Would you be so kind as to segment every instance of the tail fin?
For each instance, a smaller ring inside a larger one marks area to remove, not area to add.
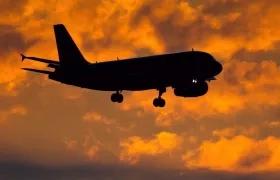
[[[54,26],[54,31],[58,53],[60,64],[61,67],[72,67],[85,65],[90,63],[85,59],[75,43],[67,30],[63,24],[57,24],[55,25]]]

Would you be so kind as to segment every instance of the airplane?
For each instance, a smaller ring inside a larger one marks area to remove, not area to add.
[[[124,98],[121,91],[132,91],[157,90],[159,94],[153,101],[154,107],[165,107],[166,102],[162,97],[168,87],[174,88],[174,95],[180,97],[197,97],[205,95],[208,91],[208,81],[216,80],[216,76],[222,72],[223,68],[222,64],[217,61],[212,55],[206,52],[193,50],[189,51],[132,58],[124,59],[120,59],[102,62],[91,63],[85,59],[66,28],[62,23],[53,25],[59,61],[35,57],[29,57],[21,54],[22,62],[26,59],[46,63],[48,68],[53,68],[55,71],[50,71],[27,68],[20,68],[24,70],[43,74],[47,74],[49,79],[55,81],[65,84],[88,89],[100,91],[112,91],[111,102],[123,103]]]

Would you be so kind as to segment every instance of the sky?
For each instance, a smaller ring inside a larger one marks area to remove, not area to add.
[[[79,179],[107,179],[144,179],[151,180],[155,178],[181,180],[189,178],[200,180],[228,179],[275,180],[280,178],[280,30],[280,1],[244,0],[104,0],[89,1],[85,0],[19,0],[15,3],[8,0],[0,0],[0,161],[0,179]],[[88,61],[99,62],[126,58],[184,51],[194,49],[211,53],[224,67],[223,72],[217,76],[217,80],[209,83],[209,92],[204,96],[197,98],[181,98],[174,95],[170,87],[163,96],[167,103],[165,108],[153,108],[152,101],[159,94],[156,90],[137,92],[123,92],[124,100],[122,104],[117,104],[110,101],[111,92],[99,92],[65,85],[49,80],[46,76],[19,70],[23,67],[46,69],[46,64],[28,61],[21,62],[20,52],[30,56],[34,56],[58,60],[53,30],[53,24],[64,24]]]

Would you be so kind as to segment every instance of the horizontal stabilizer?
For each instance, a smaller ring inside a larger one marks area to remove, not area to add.
[[[55,64],[59,65],[60,63],[58,61],[46,59],[35,57],[29,57],[22,54],[20,54],[22,58],[22,62],[23,61],[26,59],[32,60],[45,63]]]
[[[49,74],[54,73],[49,71],[43,70],[34,69],[28,68],[20,68],[27,71],[28,71],[40,73],[45,74]]]

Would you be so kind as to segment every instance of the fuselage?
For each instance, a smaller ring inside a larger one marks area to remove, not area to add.
[[[80,67],[67,68],[68,72],[66,72],[64,78],[60,80],[52,75],[51,79],[61,81],[62,83],[69,84],[95,90],[108,91],[124,90],[137,91],[160,88],[158,87],[170,87],[182,86],[193,79],[199,79],[204,80],[218,75],[222,70],[222,65],[214,59],[214,57],[208,53],[197,51],[190,51],[188,52],[183,52],[135,58],[120,60],[95,63],[79,68]],[[75,71],[70,72],[69,69],[74,69]],[[57,75],[62,73],[57,72]]]

